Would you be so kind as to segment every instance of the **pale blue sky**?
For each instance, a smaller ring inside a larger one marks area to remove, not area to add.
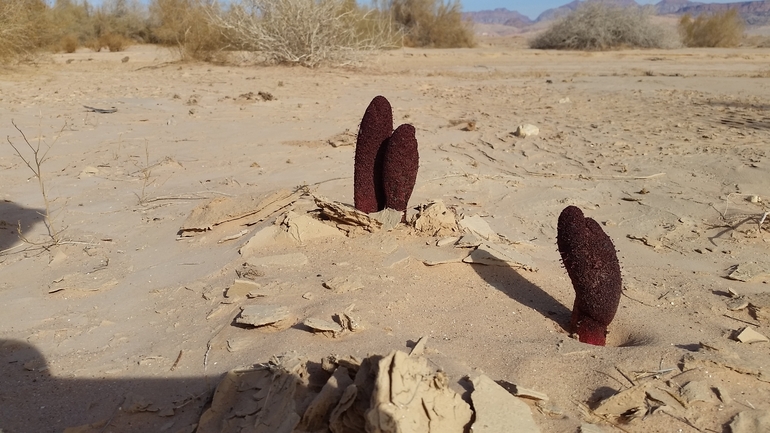
[[[570,2],[572,0],[536,0],[532,1],[522,0],[460,0],[463,6],[463,10],[468,11],[490,10],[497,8],[505,8],[519,12],[533,19],[537,18],[539,14],[548,9],[560,6]],[[640,4],[655,4],[661,0],[636,0]],[[696,0],[702,3],[729,3],[729,1],[701,0]]]

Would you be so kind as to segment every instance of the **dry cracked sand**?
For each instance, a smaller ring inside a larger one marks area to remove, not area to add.
[[[770,178],[769,49],[722,49],[581,53],[533,51],[496,39],[469,50],[397,50],[376,54],[357,70],[179,64],[167,50],[137,45],[122,53],[77,52],[0,72],[0,132],[22,151],[29,151],[13,121],[32,143],[52,144],[42,170],[60,245],[49,246],[38,180],[5,140],[0,147],[0,270],[0,429],[4,432],[121,432],[293,431],[361,431],[368,421],[370,431],[463,431],[496,431],[493,423],[525,405],[516,426],[542,432],[768,432],[770,342],[740,342],[739,331],[770,335],[770,217]],[[445,204],[444,223],[366,229],[323,219],[316,197],[341,206],[351,202],[355,133],[366,106],[379,93],[391,100],[396,124],[413,123],[420,146],[420,168],[409,217],[425,214],[433,202]],[[569,204],[600,222],[615,243],[622,267],[625,290],[605,348],[581,344],[566,332],[574,293],[555,246],[557,216]],[[208,205],[222,221],[179,233],[195,210]],[[539,134],[520,138],[513,132],[526,123],[538,127]],[[264,198],[280,194],[284,206],[265,207]],[[391,359],[379,376],[371,365]],[[451,238],[468,234],[461,248]],[[424,408],[408,413],[415,400]]]

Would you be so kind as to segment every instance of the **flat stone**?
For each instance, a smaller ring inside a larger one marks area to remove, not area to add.
[[[339,324],[325,320],[321,319],[313,318],[308,318],[303,321],[304,325],[318,332],[330,332],[335,335],[341,332],[343,329]]]
[[[411,256],[408,251],[400,247],[397,250],[389,254],[383,261],[383,267],[388,268],[392,268],[392,267],[402,263],[410,258]]]
[[[253,336],[246,338],[234,338],[228,339],[226,343],[228,352],[236,352],[244,349],[249,347],[255,343]]]
[[[307,215],[301,215],[289,210],[282,222],[281,226],[295,242],[302,243],[317,239],[331,237],[344,237],[345,235],[335,228]]]
[[[515,135],[522,138],[529,136],[535,136],[539,135],[539,128],[531,124],[524,124],[518,126],[514,134]]]
[[[357,332],[364,329],[360,319],[357,314],[353,313],[353,304],[344,311],[336,314],[336,318],[337,317],[343,329],[353,332]]]
[[[323,283],[323,286],[335,293],[346,293],[362,289],[364,287],[362,283],[358,280],[352,277],[335,277],[330,280]]]
[[[382,225],[382,230],[389,231],[396,227],[402,220],[404,212],[399,211],[394,209],[386,208],[381,211],[374,213],[369,214],[369,216],[380,222]]]
[[[699,401],[704,402],[714,402],[715,396],[710,387],[705,381],[690,381],[682,387],[681,394],[685,401],[689,404]]]
[[[766,410],[752,410],[738,413],[729,424],[732,433],[749,433],[770,432],[770,411]]]
[[[286,267],[290,266],[293,267],[302,266],[308,263],[308,257],[301,253],[291,253],[289,254],[260,257],[252,257],[247,259],[247,263],[254,266],[265,266]]]
[[[746,262],[748,263],[739,264],[733,267],[727,277],[734,280],[747,282],[758,276],[770,273],[770,268],[765,264],[761,264],[753,262]]]
[[[250,293],[258,291],[262,286],[254,281],[241,279],[236,279],[232,285],[227,289],[225,297],[228,298],[243,298],[249,296]]]
[[[510,266],[530,270],[535,270],[531,257],[501,245],[484,243],[466,257],[462,262],[473,264],[479,264],[491,266]]]
[[[236,319],[236,323],[250,325],[258,327],[278,322],[289,317],[289,311],[285,306],[269,305],[249,305],[241,307],[241,313]]]
[[[460,263],[468,256],[468,251],[449,247],[440,248],[434,247],[427,247],[412,250],[411,255],[428,266],[432,266],[451,263]]]
[[[417,341],[409,353],[410,356],[420,356],[424,355],[425,350],[428,338],[428,336],[421,336]]]
[[[484,239],[493,241],[498,239],[498,235],[481,216],[475,215],[474,216],[466,217],[459,221],[459,225],[464,231],[475,234]]]
[[[625,414],[633,413],[636,409],[644,407],[648,391],[654,388],[653,382],[645,382],[619,392],[601,401],[594,411],[595,414],[605,418],[609,417],[613,418],[617,418]]]
[[[487,376],[482,375],[472,380],[474,389],[471,395],[476,418],[471,428],[474,433],[509,433],[513,425],[517,433],[539,433],[540,430],[533,418],[529,406],[518,398],[511,394]]]
[[[751,327],[747,326],[740,331],[735,338],[739,341],[743,343],[751,343],[766,342],[770,341],[766,336],[758,332]]]
[[[461,237],[457,243],[455,247],[464,248],[473,248],[477,247],[482,244],[482,239],[478,236],[472,233],[470,233]]]
[[[445,204],[438,199],[437,201],[427,204],[417,217],[414,226],[417,231],[433,236],[445,236],[457,231],[457,224],[454,212],[446,208]]]
[[[313,196],[316,205],[321,209],[321,213],[330,219],[339,223],[352,226],[361,227],[370,232],[378,231],[382,226],[382,223],[373,218],[369,215],[343,203],[335,202],[319,196]]]
[[[586,423],[582,423],[580,427],[580,433],[607,433],[607,430],[603,427],[598,425]]]
[[[766,321],[770,320],[770,293],[765,292],[753,295],[749,298],[749,303],[750,311],[757,320]]]
[[[254,233],[254,234],[240,249],[240,253],[243,258],[246,259],[253,257],[259,252],[270,246],[274,245],[278,243],[278,238],[282,231],[278,226],[272,225],[263,228]]]
[[[436,246],[441,247],[443,247],[449,245],[453,245],[457,243],[461,238],[459,237],[454,236],[450,237],[445,237],[440,239],[436,242]]]
[[[736,311],[744,309],[749,306],[749,301],[744,298],[734,298],[727,301],[726,305],[729,311]]]
[[[544,393],[529,389],[516,385],[515,386],[515,396],[537,400],[548,401],[549,397]]]

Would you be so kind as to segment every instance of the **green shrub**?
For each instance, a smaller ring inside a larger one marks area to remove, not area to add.
[[[462,48],[475,46],[475,40],[472,22],[463,19],[459,0],[411,0],[391,0],[387,7],[391,14],[393,20],[403,33],[405,37],[404,42],[406,46],[445,48]]]
[[[739,45],[743,37],[745,26],[743,19],[739,16],[736,9],[730,9],[724,12],[708,15],[702,14],[694,19],[688,14],[682,17],[679,22],[679,30],[683,45],[690,47],[734,47]]]
[[[582,3],[583,4],[564,18],[551,26],[544,32],[537,36],[530,42],[530,47],[539,49],[602,50],[624,48],[664,48],[672,45],[667,36],[667,31],[651,23],[652,8],[630,7],[626,8],[597,2]]]

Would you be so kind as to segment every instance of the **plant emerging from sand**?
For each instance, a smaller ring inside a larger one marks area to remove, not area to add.
[[[354,170],[354,204],[357,209],[368,214],[390,208],[404,213],[401,221],[405,221],[408,202],[415,186],[419,165],[418,143],[415,136],[415,128],[409,124],[402,124],[393,132],[392,106],[384,96],[376,96],[369,104],[362,119],[357,137]]]
[[[30,142],[23,131],[12,121],[11,123],[21,136],[30,153],[22,151],[23,147],[17,147],[13,142],[9,136],[7,136],[7,141],[14,150],[16,154],[26,165],[38,180],[39,189],[43,199],[46,213],[42,214],[50,242],[55,245],[61,242],[61,234],[63,230],[57,230],[51,208],[51,201],[49,198],[44,177],[43,165],[48,159],[48,154],[66,126],[66,122],[51,144],[43,142],[42,134],[40,134],[35,145]],[[18,233],[23,241],[34,245],[34,243],[23,237],[20,226]]]
[[[579,341],[590,344],[605,346],[607,328],[614,318],[618,307],[622,291],[621,271],[614,245],[609,237],[595,220],[584,216],[581,210],[574,206],[568,206],[563,210],[558,219],[557,245],[564,265],[567,271],[576,294],[569,331],[578,335]]]

